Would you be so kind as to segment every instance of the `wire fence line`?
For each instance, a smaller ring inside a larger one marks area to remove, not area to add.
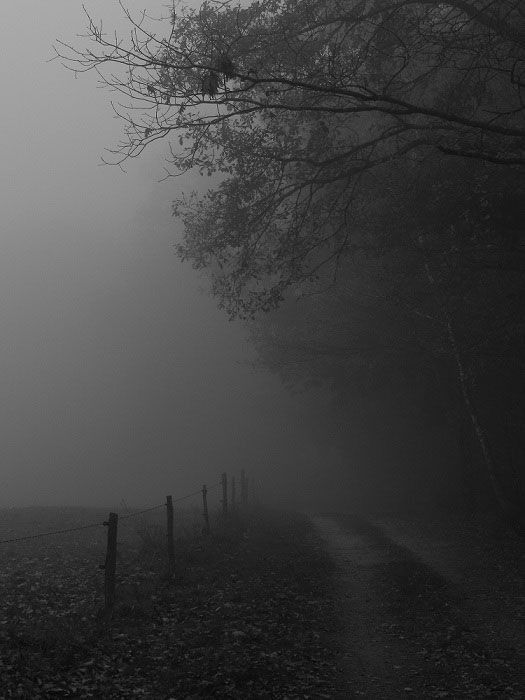
[[[95,523],[91,523],[71,528],[55,530],[42,533],[37,533],[8,539],[0,540],[0,544],[5,544],[18,542],[26,540],[30,540],[55,535],[76,531],[84,530],[103,526],[103,522],[99,522]]]
[[[174,575],[176,559],[176,551],[174,539],[174,503],[178,503],[197,496],[202,495],[202,512],[204,523],[202,534],[210,536],[210,522],[208,504],[208,493],[217,489],[222,490],[221,505],[222,516],[226,519],[230,511],[235,511],[237,506],[237,493],[234,475],[230,477],[230,502],[228,498],[228,476],[224,471],[219,482],[209,487],[205,484],[198,490],[183,495],[175,499],[169,494],[165,502],[134,511],[129,508],[124,500],[121,501],[125,509],[124,513],[116,511],[110,512],[108,520],[88,523],[42,532],[34,532],[30,534],[0,540],[0,545],[38,539],[68,533],[103,527],[107,527],[107,541],[105,563],[98,566],[104,570],[104,619],[110,621],[114,606],[116,594],[116,581],[118,526],[119,520],[129,521],[131,518],[162,509],[166,509],[166,549],[169,578]],[[238,503],[244,507],[248,504],[248,480],[244,469],[241,469],[240,482],[240,498]]]
[[[0,545],[14,543],[42,538],[51,536],[101,527],[106,525],[106,521],[98,521],[68,528],[53,530],[40,533],[35,533],[27,535],[0,540]],[[166,507],[166,502],[160,504],[136,511],[130,511],[123,515],[119,514],[119,520],[123,520],[127,519]],[[185,495],[173,500],[174,504],[202,494],[202,488],[197,491]],[[220,482],[210,487],[206,487],[208,491],[219,488],[221,484]]]

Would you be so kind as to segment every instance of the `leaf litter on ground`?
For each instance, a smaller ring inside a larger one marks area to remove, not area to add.
[[[106,624],[101,615],[103,575],[99,568],[104,558],[105,530],[93,530],[29,542],[8,551],[0,575],[0,674],[4,698],[45,698],[49,697],[104,698],[306,698],[332,697],[339,672],[331,640],[338,623],[331,589],[330,566],[310,525],[302,516],[261,513],[232,518],[226,526],[218,521],[211,536],[187,534],[176,539],[177,565],[172,577],[167,577],[162,525],[155,530],[156,538],[126,537],[119,546],[117,601],[111,622]]]

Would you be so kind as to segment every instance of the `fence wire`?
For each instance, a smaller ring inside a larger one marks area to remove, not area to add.
[[[119,521],[134,517],[139,515],[166,507],[165,503],[156,505],[137,511],[129,512],[123,515],[119,514]]]
[[[0,540],[0,545],[42,538],[50,536],[62,534],[105,526],[105,521],[94,523],[89,523],[75,527],[49,531],[42,533],[35,533],[23,536]],[[166,502],[137,511],[127,513],[123,515],[119,515],[119,520],[123,520],[166,507]],[[200,494],[202,494],[202,488],[197,491],[185,495],[173,500],[172,503],[180,502]],[[219,483],[207,488],[208,491],[218,488],[221,484]]]
[[[102,521],[97,523],[92,523],[70,528],[38,533],[4,540],[0,540],[0,544],[4,544],[40,538],[55,535],[99,527],[101,527],[105,524]]]

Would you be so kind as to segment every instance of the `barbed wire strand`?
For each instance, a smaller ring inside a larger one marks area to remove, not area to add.
[[[38,533],[4,540],[0,540],[0,544],[5,544],[15,542],[40,538],[48,536],[89,529],[92,528],[101,527],[105,524],[102,521],[97,523],[92,523],[74,527],[72,528],[62,529],[53,531],[49,531],[42,533]]]
[[[167,505],[164,503],[156,505],[137,511],[127,513],[123,515],[119,514],[119,521],[127,519],[133,517],[165,507]]]
[[[95,528],[104,526],[106,522],[98,522],[96,523],[91,523],[64,529],[49,531],[42,533],[36,533],[29,535],[2,540],[0,540],[0,545],[19,542],[72,532]],[[119,520],[123,520],[165,507],[165,502],[145,509],[124,515],[119,515]],[[181,497],[173,500],[174,503],[182,501],[202,493],[202,489]],[[207,489],[211,490],[220,486],[220,483],[210,487]]]
[[[173,503],[179,502],[195,496],[197,495],[201,495],[202,493],[202,488],[197,491],[186,495],[176,499],[173,499]]]

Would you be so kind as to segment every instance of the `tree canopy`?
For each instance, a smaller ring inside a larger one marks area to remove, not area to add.
[[[186,193],[174,202],[174,211],[184,222],[184,239],[177,249],[181,257],[212,272],[214,294],[231,315],[247,315],[279,305],[287,288],[309,282],[323,265],[336,266],[358,236],[354,222],[376,172],[394,161],[412,164],[436,154],[477,161],[524,174],[525,138],[523,92],[525,76],[525,19],[519,1],[454,0],[438,4],[419,0],[334,0],[272,0],[241,6],[233,2],[206,2],[197,10],[177,5],[165,20],[127,14],[131,32],[125,39],[106,32],[94,19],[88,18],[87,45],[79,48],[58,43],[57,51],[75,71],[97,70],[103,83],[119,95],[113,107],[124,123],[124,140],[110,152],[114,163],[139,156],[150,143],[160,139],[168,140],[168,170],[172,175],[196,168],[204,175],[217,175],[216,185],[203,192]],[[374,207],[368,191],[364,207]]]

